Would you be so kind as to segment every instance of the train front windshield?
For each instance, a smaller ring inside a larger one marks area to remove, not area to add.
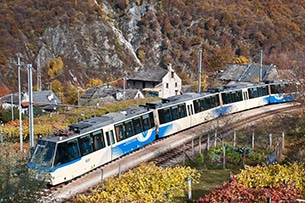
[[[52,167],[53,158],[55,150],[56,143],[52,142],[51,142],[40,140],[39,139],[33,155],[30,162],[36,165],[38,165],[48,167]]]

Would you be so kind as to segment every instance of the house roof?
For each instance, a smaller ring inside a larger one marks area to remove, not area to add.
[[[224,70],[217,75],[217,79],[222,80],[233,81],[248,82],[252,82],[259,81],[260,71],[260,67],[262,66],[255,64],[227,64]],[[278,73],[275,65],[271,64],[272,65],[263,65],[262,68],[262,80],[266,81],[267,80],[271,80],[278,79]]]
[[[7,94],[4,96],[0,98],[0,103],[9,103],[13,102],[12,103],[17,105],[19,104],[19,100],[18,93],[10,93],[12,94]]]
[[[135,73],[129,77],[128,78],[127,80],[147,81],[154,82],[161,82],[163,77],[168,73],[168,70],[160,67],[146,67],[141,69],[137,72],[133,72]]]
[[[92,98],[92,99],[97,98],[105,97],[109,96],[113,96],[118,90],[119,89],[114,87],[108,86],[104,86],[102,87],[94,87],[86,89],[86,90],[81,96],[81,98],[85,99]]]
[[[37,91],[33,92],[33,100],[35,105],[38,106],[44,106],[57,104],[61,104],[61,102],[58,98],[54,93],[54,92],[50,90],[45,90],[47,91]],[[19,104],[19,102],[18,91],[17,93],[13,93],[13,99],[11,94],[8,94],[0,98],[0,103],[11,103],[12,99],[13,101],[13,104]],[[24,99],[23,100],[24,102]]]
[[[53,91],[49,90],[44,90],[46,91],[37,91],[33,92],[33,100],[38,103],[36,104],[39,106],[41,106],[53,104],[61,104],[61,102],[58,97],[57,97]]]
[[[124,89],[120,87],[105,86],[103,87],[98,87],[88,88],[81,97],[83,99],[98,99],[102,98],[113,97],[114,99],[118,99],[116,94],[119,93],[123,94],[124,90]],[[139,90],[137,89],[125,89],[125,99],[132,99],[135,97]]]

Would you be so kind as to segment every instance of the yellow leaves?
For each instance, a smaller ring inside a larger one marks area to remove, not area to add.
[[[198,181],[200,174],[195,172],[195,170],[188,167],[178,166],[171,168],[170,167],[163,169],[152,163],[142,164],[138,167],[125,173],[119,177],[112,177],[105,180],[103,189],[100,187],[96,188],[90,196],[79,195],[74,200],[74,202],[132,202],[136,203],[145,202],[166,202],[168,194],[170,198],[183,196],[187,188],[186,178],[189,176],[194,182]]]
[[[87,88],[97,86],[99,86],[103,84],[102,80],[101,80],[97,78],[92,78],[92,80],[91,78],[89,82],[86,86]]]
[[[64,66],[64,64],[61,57],[59,57],[48,61],[46,67],[47,65],[48,70],[47,71],[50,78],[53,79],[54,77],[55,76],[61,73]]]
[[[243,169],[240,174],[236,175],[236,178],[239,183],[251,188],[256,187],[273,187],[283,183],[283,182],[290,183],[294,183],[297,188],[303,190],[305,185],[305,178],[304,163],[295,163],[289,166],[285,165],[276,164],[269,166],[264,165],[262,166],[254,166],[256,167],[247,166],[244,171]]]
[[[248,64],[249,62],[249,61],[246,57],[242,56],[240,56],[233,60],[233,63],[240,64]]]

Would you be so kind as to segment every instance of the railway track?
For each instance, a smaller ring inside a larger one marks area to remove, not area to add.
[[[162,167],[173,166],[182,162],[188,154],[193,154],[195,149],[199,150],[205,146],[207,139],[204,135],[206,135],[213,130],[214,132],[217,128],[217,134],[224,136],[226,136],[234,130],[256,122],[258,120],[268,118],[280,113],[293,111],[300,107],[297,105],[293,105],[292,103],[265,106],[258,109],[254,109],[231,115],[221,117],[210,122],[201,124],[197,126],[174,135],[157,141],[141,149],[131,153],[87,173],[69,182],[45,189],[39,195],[43,202],[65,202],[77,194],[87,191],[89,188],[102,183],[103,179],[111,176],[116,175],[133,168],[143,162],[153,162]],[[199,143],[199,137],[201,138]]]

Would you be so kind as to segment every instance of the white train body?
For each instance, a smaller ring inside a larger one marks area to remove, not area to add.
[[[165,137],[200,124],[214,119],[220,116],[234,113],[270,104],[293,101],[295,94],[286,93],[278,86],[286,86],[281,83],[273,83],[269,84],[262,84],[242,85],[234,87],[228,87],[211,92],[197,93],[188,93],[168,98],[157,102],[147,103],[145,106],[128,108],[123,111],[107,114],[101,117],[95,117],[70,125],[68,131],[40,138],[28,166],[36,171],[37,178],[39,178],[44,170],[51,175],[50,184],[55,185],[68,181],[115,159],[147,145],[157,139]]]

